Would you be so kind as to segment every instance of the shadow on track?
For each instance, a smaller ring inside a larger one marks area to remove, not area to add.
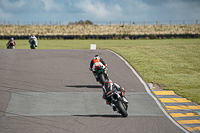
[[[71,115],[73,116],[86,117],[104,117],[117,118],[121,117],[121,115],[105,115],[107,114],[103,115],[98,115],[94,114],[96,115]]]
[[[64,87],[69,87],[82,88],[103,88],[99,85],[73,85],[69,86],[67,85]]]

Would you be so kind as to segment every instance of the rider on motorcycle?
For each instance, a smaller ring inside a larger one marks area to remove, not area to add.
[[[15,43],[14,38],[11,38],[6,45],[7,47],[8,48],[11,42],[12,44],[13,42],[13,46],[17,45],[16,44],[16,41]]]
[[[116,111],[116,108],[114,104],[112,102],[111,104],[111,99],[109,98],[107,98],[107,96],[109,93],[109,91],[113,90],[117,89],[115,90],[121,91],[122,97],[122,99],[123,101],[128,103],[128,102],[125,97],[125,92],[124,88],[115,83],[113,83],[111,79],[107,79],[105,80],[105,84],[102,88],[103,90],[103,94],[102,98],[106,100],[106,104],[110,105],[111,107],[112,105],[113,110]]]
[[[36,37],[33,35],[32,34],[30,38],[29,39],[30,48],[32,44],[31,45],[31,40],[34,39],[36,43],[35,46],[36,48],[38,43],[38,42]]]
[[[95,66],[96,66],[100,64],[106,67],[105,68],[107,71],[107,65],[103,59],[102,58],[101,59],[99,55],[95,55],[93,59],[91,60],[90,64],[90,68],[89,68],[93,73],[94,77],[95,76],[97,83],[99,80],[97,74],[95,70]],[[108,77],[108,75],[106,70],[105,72],[107,79]]]

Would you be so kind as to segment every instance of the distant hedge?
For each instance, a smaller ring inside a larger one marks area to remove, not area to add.
[[[77,39],[83,40],[88,39],[115,39],[115,40],[119,39],[124,39],[129,40],[129,39],[133,40],[138,39],[167,39],[182,38],[186,39],[191,38],[200,38],[200,34],[167,34],[163,35],[159,34],[158,35],[154,34],[150,35],[118,35],[112,34],[114,35],[34,35],[39,39],[72,39],[70,40]],[[5,36],[0,35],[0,39],[8,39],[13,38],[17,40],[18,39],[29,39],[30,36],[26,35],[11,35]]]
[[[89,20],[84,20],[86,21],[81,20],[80,21],[70,22],[69,21],[68,25],[93,25],[93,22]]]

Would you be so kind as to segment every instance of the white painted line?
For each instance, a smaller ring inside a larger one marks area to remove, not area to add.
[[[116,53],[110,50],[107,50],[115,54],[116,55],[125,62],[125,63],[132,71],[137,77],[144,86],[147,92],[155,101],[159,107],[163,112],[174,124],[185,132],[187,133],[191,133],[177,123],[166,111],[162,106],[156,97],[154,96],[149,88],[146,83],[141,77],[132,67],[126,60]]]

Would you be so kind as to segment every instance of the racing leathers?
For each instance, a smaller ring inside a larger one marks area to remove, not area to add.
[[[106,79],[105,84],[102,88],[103,90],[103,94],[102,98],[106,100],[106,104],[110,105],[111,107],[112,105],[113,110],[116,111],[116,109],[115,105],[111,103],[111,98],[109,97],[108,99],[107,94],[109,94],[109,91],[113,90],[117,89],[115,90],[121,91],[121,94],[123,101],[128,103],[128,102],[125,97],[125,92],[124,88],[115,83],[111,82],[113,81],[109,79]]]
[[[38,43],[38,42],[37,38],[33,35],[29,38],[29,43],[31,48],[32,43],[31,45],[31,40],[35,40],[36,44],[35,42],[35,47],[37,47]]]
[[[107,65],[103,59],[102,58],[98,58],[94,57],[95,58],[91,60],[90,64],[90,68],[89,68],[93,73],[94,77],[95,75],[96,81],[99,81],[95,68],[95,66],[99,66],[100,65],[105,67],[105,73],[107,78],[108,78],[107,69]]]
[[[15,46],[16,45],[16,41],[15,43],[14,39],[11,38],[6,45],[7,47],[7,49],[10,45]]]

